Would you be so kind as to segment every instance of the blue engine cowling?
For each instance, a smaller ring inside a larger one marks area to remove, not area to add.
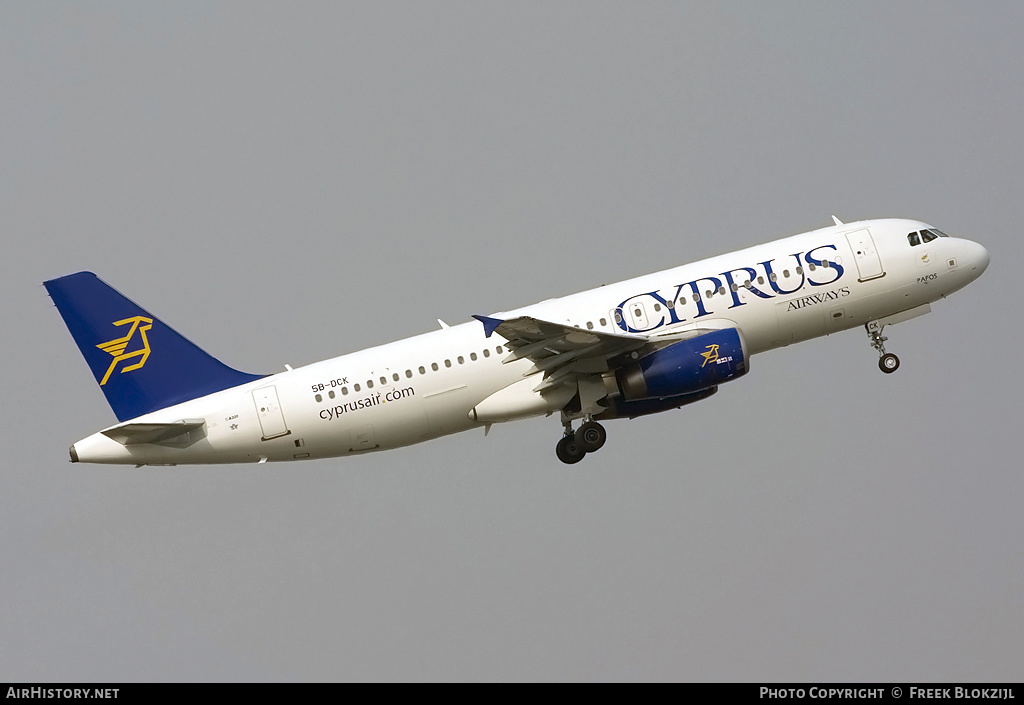
[[[604,412],[594,415],[594,420],[607,420],[619,418],[634,418],[678,408],[705,399],[717,392],[718,387],[716,386],[699,392],[658,399],[647,399],[631,401],[626,401],[620,396],[610,396],[603,403],[608,406]]]
[[[679,342],[650,354],[631,365],[619,369],[616,373],[616,378],[623,400],[630,401],[665,398],[697,393],[743,375],[748,371],[747,354],[738,330],[733,327],[708,333]]]

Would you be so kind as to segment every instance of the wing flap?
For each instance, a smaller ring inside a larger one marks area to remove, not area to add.
[[[505,320],[482,316],[474,316],[483,324],[486,337],[496,332],[507,341],[506,347],[510,352],[503,364],[527,359],[535,363],[525,372],[525,376],[543,373],[535,391],[547,391],[563,385],[576,386],[578,376],[604,373],[613,368],[609,363],[613,358],[649,347],[650,341],[647,337],[581,329],[573,326],[524,316]]]

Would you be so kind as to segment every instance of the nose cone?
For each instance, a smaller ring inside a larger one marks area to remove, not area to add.
[[[990,262],[990,255],[987,249],[980,244],[972,241],[965,242],[966,249],[965,256],[966,263],[972,274],[973,278],[979,277],[987,268]]]

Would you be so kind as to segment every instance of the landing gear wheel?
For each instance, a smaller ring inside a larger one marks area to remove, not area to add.
[[[575,436],[569,435],[562,438],[556,445],[556,455],[563,463],[570,464],[574,464],[582,460],[586,452],[577,442]]]
[[[604,444],[607,438],[607,433],[603,426],[597,422],[593,421],[589,421],[582,424],[575,433],[575,442],[586,452],[594,452],[600,449]]]
[[[887,353],[880,357],[879,362],[879,367],[882,372],[889,374],[897,370],[900,364],[899,358],[895,354]]]

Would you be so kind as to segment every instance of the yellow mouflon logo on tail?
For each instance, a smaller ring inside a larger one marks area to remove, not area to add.
[[[121,373],[127,372],[141,368],[147,360],[151,351],[146,332],[152,328],[153,319],[141,316],[137,316],[114,322],[113,326],[121,326],[129,324],[133,325],[125,336],[95,346],[114,357],[99,386],[105,385],[118,363],[136,358],[141,358],[137,363],[122,368]],[[142,348],[131,352],[125,353],[125,351],[137,331],[142,341]]]

